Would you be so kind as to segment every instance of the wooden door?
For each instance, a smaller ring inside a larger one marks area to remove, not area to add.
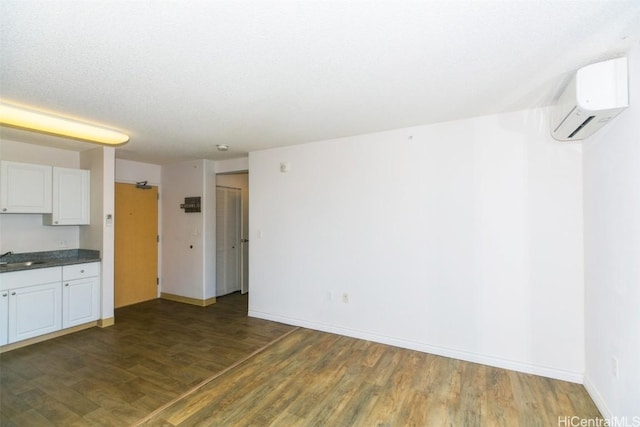
[[[154,185],[149,189],[136,188],[135,184],[116,183],[115,194],[115,266],[114,279],[116,308],[133,304],[157,298],[158,256],[158,189]]]

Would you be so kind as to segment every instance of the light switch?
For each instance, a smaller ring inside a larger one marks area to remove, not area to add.
[[[282,173],[286,173],[290,171],[290,163],[288,162],[281,162],[280,165],[280,172]]]

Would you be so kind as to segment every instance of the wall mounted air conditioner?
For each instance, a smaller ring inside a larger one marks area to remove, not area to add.
[[[552,136],[556,139],[562,141],[582,140],[591,135],[628,107],[628,71],[627,58],[619,58],[585,66],[577,71],[559,98],[556,106],[552,109],[551,126]]]

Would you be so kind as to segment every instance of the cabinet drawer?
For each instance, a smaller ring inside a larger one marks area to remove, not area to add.
[[[89,263],[70,265],[63,266],[62,271],[62,281],[72,280],[96,276],[98,276],[100,271],[100,262],[92,262],[94,263]]]
[[[62,267],[49,267],[30,270],[26,270],[4,273],[0,274],[0,290],[6,290],[47,283],[60,282],[62,277]]]

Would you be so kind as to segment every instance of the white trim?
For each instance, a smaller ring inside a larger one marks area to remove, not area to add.
[[[580,372],[561,370],[544,366],[535,365],[450,348],[438,346],[381,335],[364,331],[340,327],[267,313],[250,310],[248,316],[268,320],[351,337],[423,352],[491,366],[570,382],[582,384],[584,379],[584,374]]]
[[[605,402],[603,398],[596,387],[586,374],[585,374],[583,383],[585,388],[593,401],[600,412],[604,419],[610,420],[613,419],[613,414]]]

